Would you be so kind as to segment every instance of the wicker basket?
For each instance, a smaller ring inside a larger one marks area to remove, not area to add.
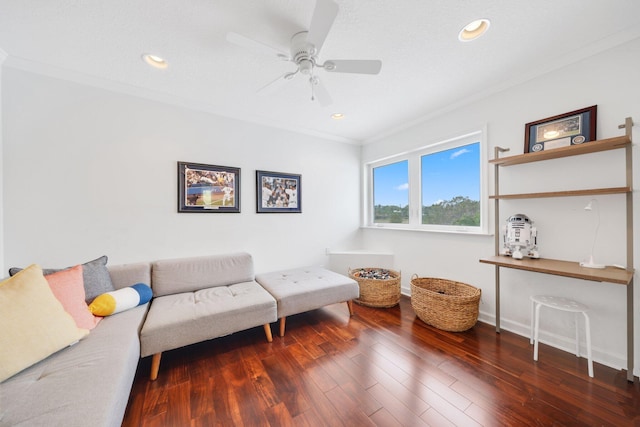
[[[474,326],[477,321],[479,310],[479,303],[481,295],[481,290],[470,285],[445,279],[433,278],[420,278],[414,275],[411,280],[411,305],[418,317],[425,323],[445,331],[459,332],[467,330]]]
[[[349,276],[358,282],[360,290],[360,294],[359,298],[354,300],[358,304],[370,307],[383,308],[393,307],[399,303],[401,292],[401,273],[393,270],[377,268],[359,268],[349,270]],[[373,271],[384,272],[388,273],[389,279],[372,278],[360,277],[365,272],[371,272]]]

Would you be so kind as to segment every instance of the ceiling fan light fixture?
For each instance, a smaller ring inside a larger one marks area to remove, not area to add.
[[[459,31],[458,39],[463,42],[467,42],[475,40],[484,34],[489,29],[490,25],[490,21],[484,18],[482,19],[474,20]]]
[[[166,60],[156,55],[146,53],[142,55],[142,58],[144,62],[151,66],[155,68],[161,69],[165,69],[169,66]]]
[[[299,69],[300,73],[304,75],[308,75],[312,74],[313,70],[313,62],[310,60],[304,59],[299,62]]]
[[[330,117],[335,120],[341,120],[345,118],[345,115],[342,113],[333,113]]]

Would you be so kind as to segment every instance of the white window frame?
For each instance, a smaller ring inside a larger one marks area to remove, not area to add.
[[[364,227],[370,227],[388,229],[471,234],[488,234],[489,225],[488,176],[485,136],[486,130],[482,129],[432,143],[404,153],[400,153],[364,164],[365,177],[364,182]],[[422,215],[421,160],[422,156],[479,142],[480,200],[480,226],[462,226],[422,224]],[[409,177],[409,224],[374,223],[373,174],[374,168],[391,164],[408,159]]]

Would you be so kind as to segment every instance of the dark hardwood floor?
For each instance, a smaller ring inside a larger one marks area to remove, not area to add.
[[[389,309],[368,308],[354,304],[355,315],[350,318],[345,303],[287,318],[287,336],[277,337],[277,325],[273,324],[274,340],[268,344],[261,327],[172,351],[163,354],[158,381],[149,381],[150,358],[141,359],[123,425],[128,426],[418,426],[477,426],[577,426],[640,426],[640,382],[627,383],[625,373],[594,363],[595,378],[588,377],[586,359],[541,344],[539,361],[534,363],[529,339],[504,331],[497,335],[491,325],[481,323],[463,333],[447,333],[427,326],[415,316],[408,298],[403,297],[399,306]]]

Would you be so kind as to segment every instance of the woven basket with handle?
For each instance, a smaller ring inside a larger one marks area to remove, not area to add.
[[[481,290],[468,284],[440,278],[421,278],[414,274],[411,280],[411,304],[417,316],[424,322],[439,329],[447,331],[458,332],[467,330],[474,326],[477,321],[479,310],[479,303],[481,295]]]

